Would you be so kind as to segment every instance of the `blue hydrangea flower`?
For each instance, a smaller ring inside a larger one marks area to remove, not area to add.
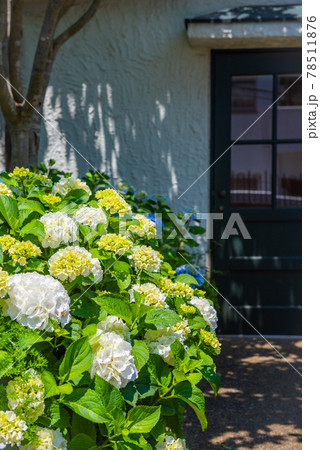
[[[189,264],[179,266],[176,270],[175,275],[183,274],[187,274],[191,275],[195,278],[198,283],[198,285],[196,286],[191,284],[190,286],[193,288],[202,286],[204,282],[204,279],[203,274],[200,268],[198,267],[193,267],[193,266]]]
[[[159,216],[158,216],[154,213],[149,213],[144,215],[146,216],[145,217],[149,219],[155,223],[156,224],[156,228],[164,228],[164,224],[162,220],[161,220]]]

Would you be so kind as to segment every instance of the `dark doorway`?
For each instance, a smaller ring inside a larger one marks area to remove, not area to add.
[[[301,51],[293,49],[288,50],[212,53],[212,163],[221,156],[212,169],[212,211],[223,214],[223,219],[215,222],[214,242],[212,248],[212,268],[222,273],[214,275],[220,292],[263,334],[290,335],[301,335],[301,141]],[[226,333],[239,333],[248,334],[256,332],[224,301],[222,307],[221,332]],[[244,239],[241,234],[231,236],[227,239],[220,239],[231,213],[239,213],[252,239]],[[233,144],[229,151],[225,150]]]

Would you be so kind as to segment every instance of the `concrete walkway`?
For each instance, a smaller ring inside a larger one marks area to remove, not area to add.
[[[217,450],[222,448],[235,450],[252,449],[262,450],[283,449],[297,450],[302,448],[301,441],[301,376],[261,338],[234,338],[226,337],[220,339],[222,344],[222,354],[216,359],[217,371],[221,378],[221,386],[218,397],[214,399],[213,392],[204,384],[208,422],[208,429],[203,434],[193,413],[188,411],[184,428],[186,433],[188,442],[191,450]],[[301,373],[301,340],[293,339],[269,339],[273,346]]]

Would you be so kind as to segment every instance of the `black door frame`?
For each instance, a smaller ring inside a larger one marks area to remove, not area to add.
[[[232,141],[229,142],[231,119],[217,126],[217,121],[220,117],[218,107],[222,105],[222,117],[231,118],[231,102],[222,99],[225,90],[231,93],[231,79],[228,75],[232,72],[232,75],[256,75],[278,73],[297,73],[296,64],[297,53],[301,53],[301,49],[293,48],[278,49],[226,50],[212,51],[211,58],[211,133],[210,152],[211,164],[228,148]],[[231,182],[230,171],[230,153],[225,155],[212,167],[210,177],[210,211],[219,212],[218,206],[223,206],[223,211],[227,217],[232,210],[228,198],[218,198],[218,192],[230,187]],[[275,208],[276,190],[273,188],[273,207],[269,209],[261,208],[241,208],[241,216],[245,223],[255,220],[258,212],[260,222],[294,221],[299,223],[302,218],[301,208]],[[276,143],[300,143],[302,139],[293,139],[277,140],[273,134],[272,139],[267,141],[272,145],[273,153],[273,180],[276,180]],[[281,261],[285,269],[287,264],[288,270],[300,270],[301,261],[287,260]],[[265,70],[265,59],[267,55],[275,59],[276,71]],[[218,256],[217,247],[214,242],[211,248],[211,268],[216,269],[215,260]],[[218,269],[224,271],[223,262]],[[220,70],[222,62],[225,70]],[[225,89],[218,89],[222,84]],[[277,115],[273,114],[273,122]],[[220,239],[219,233],[215,238]],[[255,55],[254,62],[251,58]],[[243,70],[244,64],[247,70]],[[242,141],[245,143],[245,136]],[[251,145],[254,140],[250,140]],[[283,57],[286,52],[286,58]]]

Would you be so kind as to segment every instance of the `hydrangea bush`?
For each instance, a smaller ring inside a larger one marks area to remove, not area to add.
[[[156,223],[141,213],[132,214],[132,206],[117,190],[91,182],[96,174],[89,173],[85,182],[41,165],[39,171],[20,168],[0,174],[0,302],[1,312],[0,335],[0,448],[19,447],[23,449],[119,449],[187,449],[181,426],[185,409],[188,404],[194,411],[204,431],[207,426],[204,395],[198,385],[202,379],[208,380],[216,395],[220,385],[213,358],[220,353],[220,345],[215,333],[217,316],[213,303],[199,287],[199,277],[190,274],[190,267],[177,269],[168,262],[156,237]]]

